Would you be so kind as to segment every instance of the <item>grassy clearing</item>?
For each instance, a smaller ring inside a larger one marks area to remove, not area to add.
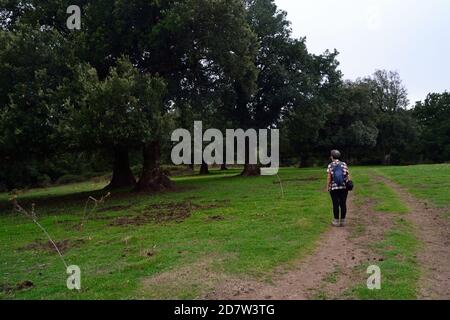
[[[35,202],[39,220],[56,241],[66,241],[68,248],[64,254],[67,263],[80,265],[82,273],[82,291],[76,292],[67,290],[65,269],[55,252],[37,246],[47,241],[41,231],[25,217],[11,212],[8,194],[0,194],[0,298],[13,299],[68,299],[195,298],[216,278],[224,279],[241,275],[268,278],[272,270],[281,264],[289,263],[311,251],[320,235],[329,228],[331,206],[328,194],[324,192],[324,169],[295,169],[282,169],[280,174],[284,189],[283,199],[277,177],[237,178],[238,170],[214,171],[208,176],[187,176],[175,178],[178,188],[176,192],[147,195],[131,194],[126,191],[115,192],[85,225],[82,231],[77,229],[88,196],[101,197],[105,182],[88,182],[28,191],[19,195],[19,201],[27,208]],[[419,245],[414,235],[414,228],[403,219],[408,210],[393,190],[375,178],[373,173],[382,174],[407,187],[416,195],[445,206],[449,201],[443,185],[447,183],[448,165],[395,168],[351,168],[356,187],[355,196],[356,204],[371,203],[376,211],[388,214],[395,222],[382,241],[372,244],[371,249],[384,260],[376,262],[382,269],[382,291],[368,291],[364,281],[350,291],[349,296],[364,299],[411,299],[415,297],[419,269],[414,257]],[[33,281],[34,287],[26,290],[4,290],[27,280]],[[182,213],[167,221],[160,221],[158,217]],[[356,272],[364,277],[367,265],[361,265]],[[325,280],[333,284],[337,278],[337,273],[333,273]],[[162,283],[152,282],[155,276],[162,276]],[[409,182],[413,178],[420,182],[411,186]],[[429,188],[418,188],[422,180]],[[363,224],[355,229],[365,231]],[[189,270],[187,279],[184,270]]]
[[[375,262],[381,268],[381,290],[369,290],[365,284],[362,284],[353,289],[352,294],[360,299],[381,300],[400,300],[415,299],[416,295],[417,283],[419,279],[420,271],[415,257],[419,244],[414,234],[413,226],[401,218],[397,218],[393,227],[387,234],[384,240],[373,245],[372,248],[378,255],[383,257],[383,261]],[[363,273],[370,264],[364,264],[358,268],[359,272]]]
[[[357,167],[352,170],[352,174],[357,184],[355,191],[356,197],[356,204],[360,205],[369,199],[374,201],[374,210],[379,212],[394,213],[408,213],[408,208],[400,199],[393,190],[383,183],[374,178],[372,169]]]
[[[142,287],[142,281],[156,275],[218,257],[210,268],[219,273],[238,275],[243,274],[259,277],[265,276],[275,267],[305,254],[312,249],[320,234],[328,228],[330,217],[330,206],[329,195],[323,192],[324,184],[324,169],[283,169],[280,174],[283,183],[285,196],[281,199],[281,190],[276,177],[243,178],[234,176],[239,171],[217,172],[205,177],[194,176],[175,179],[180,191],[153,195],[139,195],[120,192],[114,194],[85,226],[82,232],[74,227],[80,222],[86,200],[89,195],[99,197],[103,192],[97,190],[103,185],[95,183],[83,183],[30,191],[19,196],[19,201],[27,207],[34,201],[40,222],[57,241],[68,240],[71,247],[64,253],[67,263],[80,266],[82,274],[82,292],[67,291],[65,267],[53,251],[27,247],[36,242],[45,243],[45,237],[32,222],[21,216],[10,212],[5,193],[0,196],[3,210],[0,214],[0,249],[2,253],[0,264],[0,285],[10,287],[27,279],[34,283],[34,287],[27,290],[1,292],[0,297],[11,299],[98,299],[178,297],[183,298],[195,298],[201,290],[202,279],[195,280],[184,286],[166,286],[165,292],[159,292],[157,287]],[[110,225],[118,221],[139,221],[140,217],[156,214],[153,208],[158,205],[166,209],[165,214],[185,208],[193,208],[191,215],[164,222],[145,221],[142,225]]]
[[[394,167],[380,167],[375,170],[391,179],[397,183],[403,186],[410,192],[417,197],[425,200],[429,200],[439,207],[450,207],[450,198],[449,194],[450,184],[450,164],[443,164],[439,165],[424,165],[416,166]]]

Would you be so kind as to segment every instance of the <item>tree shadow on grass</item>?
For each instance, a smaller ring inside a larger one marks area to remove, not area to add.
[[[40,215],[56,214],[62,208],[66,210],[83,208],[90,197],[97,199],[103,198],[108,192],[112,192],[107,203],[117,204],[124,200],[133,202],[143,198],[158,194],[177,193],[181,193],[196,190],[202,185],[208,182],[230,180],[238,178],[246,179],[242,181],[249,181],[248,178],[242,178],[238,173],[231,170],[227,172],[223,172],[218,170],[211,170],[210,174],[201,176],[197,174],[190,176],[184,176],[180,179],[173,179],[177,186],[172,190],[168,190],[156,192],[134,192],[133,188],[128,188],[109,190],[97,186],[95,189],[91,190],[60,194],[51,194],[52,190],[48,193],[41,192],[33,195],[34,189],[24,193],[18,193],[17,198],[18,202],[24,207],[29,207],[34,203]],[[0,200],[0,215],[14,214],[12,203],[7,198]]]

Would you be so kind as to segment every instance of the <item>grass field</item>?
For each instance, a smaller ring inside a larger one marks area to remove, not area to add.
[[[88,298],[149,298],[170,296],[184,298],[195,298],[197,293],[194,287],[187,290],[179,288],[180,292],[164,292],[140,290],[141,279],[183,265],[217,257],[214,268],[221,272],[237,274],[241,273],[263,276],[274,267],[308,252],[319,235],[329,226],[329,206],[328,195],[322,191],[324,187],[322,170],[306,170],[288,169],[282,171],[284,198],[276,177],[245,178],[233,177],[238,171],[230,171],[223,175],[217,172],[207,177],[184,177],[176,180],[180,191],[154,195],[130,195],[126,193],[114,194],[85,225],[81,232],[75,227],[81,220],[86,199],[91,194],[98,197],[103,193],[96,191],[101,185],[89,183],[50,188],[46,190],[31,190],[17,199],[26,207],[35,202],[39,220],[56,241],[68,240],[72,247],[64,254],[68,264],[77,264],[82,269],[83,289],[79,292],[71,292],[65,288],[66,275],[64,265],[52,250],[27,249],[34,243],[45,243],[44,234],[26,218],[3,209],[0,219],[1,228],[0,239],[2,256],[0,268],[4,286],[30,279],[35,285],[34,289],[2,295],[8,298]],[[139,224],[140,217],[157,219],[167,211],[179,211],[181,216],[167,221],[159,221]],[[3,205],[6,209],[7,195],[2,195]],[[151,210],[154,204],[159,204],[160,210]],[[189,211],[191,216],[183,216]]]
[[[355,191],[357,204],[360,204],[368,199],[374,200],[375,204],[374,210],[389,213],[407,213],[408,211],[406,206],[387,185],[376,180],[373,176],[374,170],[370,168],[355,167],[352,171],[355,181],[359,184]]]
[[[435,205],[442,207],[450,207],[450,164],[442,164],[438,165],[427,165],[398,167],[380,167],[375,170],[408,189],[412,194],[421,199],[429,201]],[[448,212],[448,217],[450,217],[450,209]]]
[[[85,203],[89,196],[100,198],[105,192],[101,190],[105,182],[90,182],[32,190],[19,194],[18,201],[27,209],[34,202],[38,220],[53,238],[62,246],[67,264],[80,266],[82,274],[82,291],[67,291],[65,265],[48,245],[44,234],[27,218],[20,214],[12,212],[8,194],[0,194],[0,287],[0,299],[99,299],[158,298],[197,298],[203,289],[199,283],[200,279],[187,279],[183,285],[145,285],[146,280],[155,275],[204,262],[217,274],[270,279],[273,268],[300,258],[313,250],[320,235],[328,229],[331,218],[329,195],[324,190],[324,169],[281,169],[282,189],[276,177],[243,178],[234,176],[239,172],[231,169],[225,173],[214,171],[208,176],[191,176],[176,178],[177,191],[150,195],[132,194],[126,191],[116,192],[90,216],[81,230],[79,226],[85,212]],[[354,296],[364,299],[408,299],[413,298],[418,275],[414,254],[418,247],[413,228],[401,218],[409,210],[384,183],[375,188],[372,173],[383,174],[410,189],[415,195],[442,206],[449,205],[448,188],[450,181],[450,165],[395,168],[354,168],[354,179],[357,186],[355,201],[360,203],[369,198],[376,202],[376,210],[393,216],[396,222],[384,240],[374,245],[386,258],[382,265],[393,272],[386,280],[390,290],[375,294],[358,287],[353,290]],[[27,279],[35,284],[30,290],[10,290]],[[412,177],[416,183],[410,184]]]

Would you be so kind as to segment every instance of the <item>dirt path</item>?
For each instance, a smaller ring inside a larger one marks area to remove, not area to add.
[[[410,209],[410,213],[407,217],[415,226],[417,230],[417,236],[423,245],[418,254],[418,261],[422,269],[422,273],[419,285],[418,299],[450,299],[450,225],[448,219],[443,218],[442,211],[429,205],[427,202],[417,200],[411,194],[395,183],[382,176],[378,176],[382,181],[396,192],[400,198]]]
[[[295,265],[292,269],[278,268],[275,272],[272,283],[268,283],[251,281],[233,280],[228,279],[217,286],[214,291],[203,297],[210,299],[240,299],[249,300],[260,299],[283,300],[302,300],[319,298],[334,299],[343,298],[342,294],[357,281],[365,281],[365,279],[355,279],[354,268],[364,262],[378,259],[363,245],[375,240],[381,236],[386,226],[386,222],[382,215],[378,215],[370,210],[371,204],[367,203],[357,207],[354,204],[352,193],[349,199],[349,210],[348,224],[346,228],[339,228],[331,227],[321,238],[318,242],[318,247],[309,255]],[[357,232],[361,225],[367,224],[369,218],[372,222],[370,228],[364,228],[363,232]]]
[[[351,247],[342,245],[346,240],[348,233],[347,229],[341,228],[333,228],[324,235],[320,241],[320,245],[315,252],[296,265],[294,269],[284,270],[280,268],[276,270],[274,279],[272,284],[248,281],[247,282],[233,281],[227,281],[221,284],[216,288],[214,293],[207,298],[218,299],[241,299],[248,300],[258,299],[291,300],[304,300],[310,298],[314,294],[315,288],[320,287],[323,279],[329,274],[333,272],[340,266],[346,266],[358,263],[359,259],[353,258],[357,255]]]

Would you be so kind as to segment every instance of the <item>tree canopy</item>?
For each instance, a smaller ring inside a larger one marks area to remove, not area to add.
[[[341,149],[347,160],[357,163],[397,164],[424,161],[448,161],[450,157],[449,111],[450,93],[430,93],[424,101],[410,107],[407,91],[396,71],[376,70],[373,75],[346,82],[339,68],[339,53],[335,50],[328,50],[319,55],[308,52],[306,38],[293,37],[286,13],[278,9],[274,0],[134,0],[130,1],[88,0],[75,1],[82,9],[81,30],[69,30],[66,25],[68,0],[24,1],[2,0],[0,8],[0,163],[0,185],[9,188],[38,184],[42,179],[54,181],[63,174],[101,166],[113,172],[109,187],[132,187],[141,191],[155,191],[173,187],[161,165],[168,157],[170,132],[179,127],[191,129],[195,120],[202,120],[205,127],[255,129],[277,128],[281,130],[283,163],[307,165],[321,164],[327,160],[326,155],[330,149]],[[259,166],[246,163],[243,175],[259,175]],[[75,156],[81,161],[70,161]]]

